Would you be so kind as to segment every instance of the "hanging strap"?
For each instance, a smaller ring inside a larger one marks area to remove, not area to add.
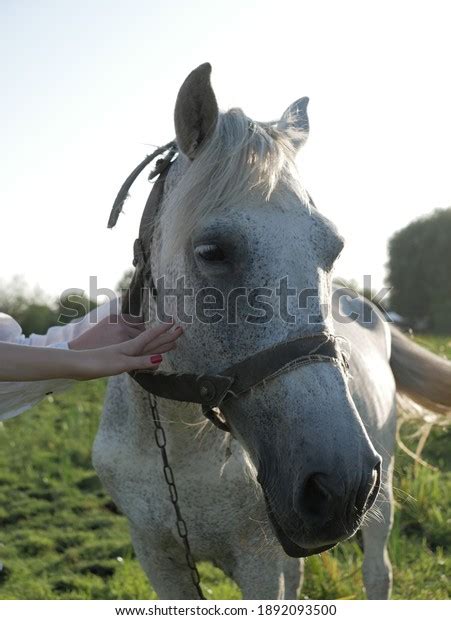
[[[151,154],[146,157],[131,173],[124,182],[119,191],[113,204],[108,221],[107,227],[112,228],[116,225],[126,199],[129,197],[129,190],[137,178],[144,169],[159,155],[166,153],[166,155],[156,164],[155,169],[149,174],[149,181],[157,176],[167,168],[172,163],[172,159],[177,151],[176,142],[172,141],[170,143],[158,148]]]
[[[122,313],[137,316],[141,315],[143,296],[143,292],[147,289],[154,290],[150,261],[150,251],[155,223],[164,192],[164,184],[167,174],[177,152],[176,142],[171,142],[159,148],[141,162],[126,179],[118,192],[109,216],[108,228],[113,228],[117,222],[125,201],[129,195],[129,190],[141,172],[159,155],[164,154],[156,163],[148,178],[152,180],[158,176],[148,197],[141,219],[138,238],[134,242],[133,255],[134,253],[133,264],[135,268],[128,290],[122,292]]]

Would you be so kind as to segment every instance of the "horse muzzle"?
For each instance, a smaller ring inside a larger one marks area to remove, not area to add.
[[[285,552],[292,557],[305,557],[323,552],[354,535],[361,523],[364,516],[375,502],[380,486],[381,463],[379,459],[369,475],[363,476],[358,485],[354,485],[346,492],[334,484],[334,477],[318,473],[313,473],[305,477],[300,489],[294,494],[295,499],[290,510],[276,509],[264,488],[270,485],[262,485],[268,516],[277,538]],[[270,487],[274,488],[274,481]]]

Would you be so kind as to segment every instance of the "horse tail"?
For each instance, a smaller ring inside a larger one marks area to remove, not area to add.
[[[443,414],[451,410],[451,362],[444,359],[426,350],[401,333],[397,328],[391,326],[392,346],[390,364],[396,381],[397,391],[407,396],[415,402],[428,410]]]

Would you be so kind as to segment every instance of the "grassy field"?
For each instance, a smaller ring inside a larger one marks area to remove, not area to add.
[[[0,429],[0,599],[149,599],[155,596],[135,557],[131,546],[126,522],[103,491],[90,463],[90,452],[101,409],[106,382],[100,381],[78,386],[66,394],[50,397],[33,411],[5,423]],[[430,435],[422,455],[437,471],[417,465],[404,453],[398,452],[395,478],[396,516],[390,543],[390,554],[394,568],[394,599],[441,599],[450,597],[450,585],[446,575],[451,575],[449,553],[451,546],[451,485],[449,432],[436,428]],[[326,553],[307,559],[303,598],[340,599],[364,598],[361,574],[362,551],[356,539]],[[209,598],[232,599],[241,597],[238,588],[217,569],[208,564],[200,564],[204,592]],[[451,338],[421,338],[422,342],[437,352],[451,356]],[[402,438],[408,446],[415,449],[418,439],[415,426],[403,425]]]

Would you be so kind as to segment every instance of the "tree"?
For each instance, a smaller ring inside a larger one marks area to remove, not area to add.
[[[50,302],[48,298],[38,286],[31,290],[27,285],[21,276],[16,276],[8,282],[0,281],[0,311],[10,315],[19,323],[24,334],[28,336],[32,333],[43,334],[53,325],[57,323],[58,313],[54,303]]]
[[[21,277],[16,276],[8,282],[0,281],[0,311],[12,316],[20,325],[24,334],[28,337],[31,333],[40,334],[45,334],[50,327],[67,323],[74,319],[82,317],[87,312],[96,307],[96,302],[87,298],[82,291],[66,295],[56,300],[51,300],[38,286],[31,290]]]
[[[97,303],[86,296],[83,291],[75,289],[72,293],[69,293],[64,296],[59,298],[56,303],[57,307],[58,324],[67,324],[74,320],[82,317],[93,309],[97,307]]]
[[[389,241],[388,284],[393,287],[390,300],[392,308],[410,321],[413,325],[421,323],[436,331],[447,332],[451,331],[451,208],[441,210],[437,210],[430,215],[416,220],[394,235]]]

